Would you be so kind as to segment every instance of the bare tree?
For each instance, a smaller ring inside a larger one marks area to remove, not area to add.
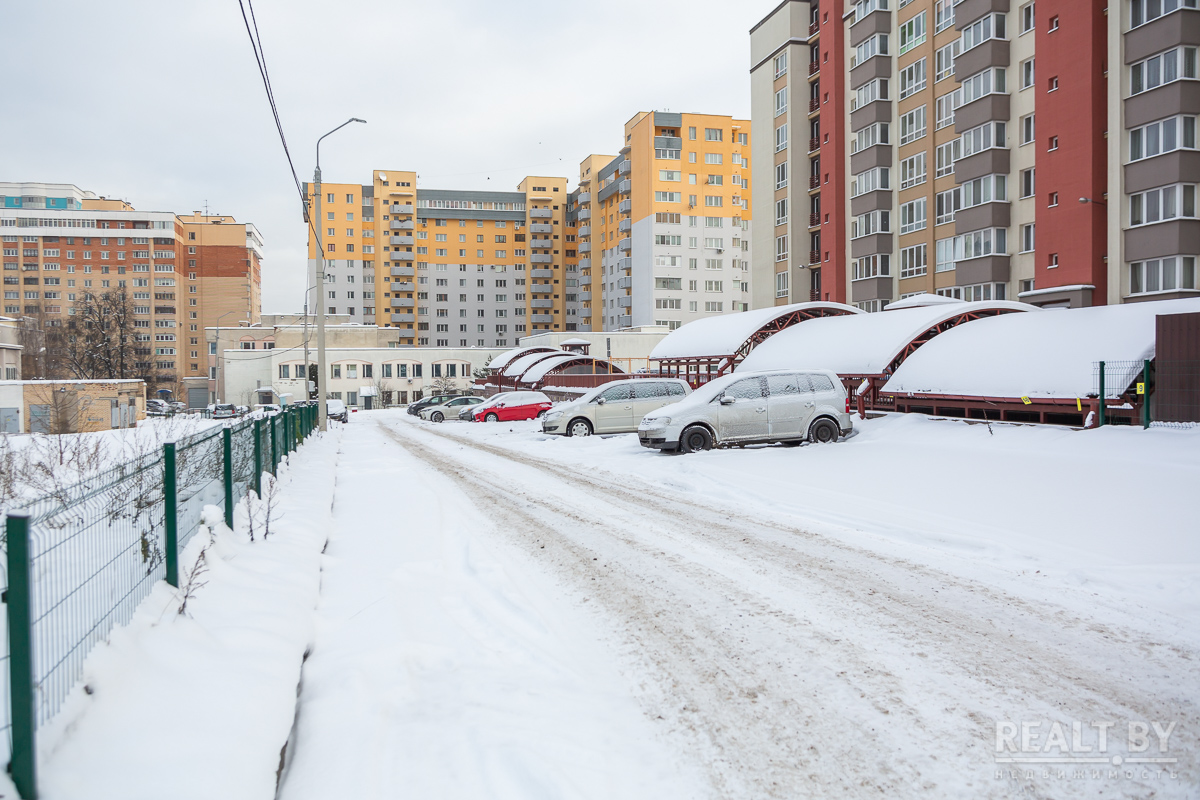
[[[443,376],[434,379],[431,386],[431,391],[434,396],[452,394],[457,393],[457,387],[452,379]]]
[[[69,376],[80,379],[118,379],[143,378],[151,387],[156,385],[150,347],[143,348],[144,352],[137,352],[137,334],[134,323],[134,307],[126,288],[114,288],[100,293],[84,292],[74,304],[75,311],[66,328],[50,331],[48,347]]]

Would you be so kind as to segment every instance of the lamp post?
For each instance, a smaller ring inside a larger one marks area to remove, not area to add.
[[[367,121],[357,118],[351,118],[318,139],[316,147],[316,165],[314,173],[314,229],[319,256],[316,275],[317,299],[316,305],[318,384],[318,411],[319,429],[323,431],[327,430],[327,409],[320,396],[325,379],[326,369],[324,307],[325,248],[321,241],[320,230],[324,223],[321,214],[322,191],[321,186],[321,171],[319,157],[321,140],[353,122],[365,123]],[[305,374],[305,388],[309,377]]]

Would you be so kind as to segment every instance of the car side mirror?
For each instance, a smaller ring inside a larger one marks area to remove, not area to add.
[[[731,405],[735,403],[735,398],[730,396],[722,396],[720,399],[720,404],[725,405]]]
[[[596,404],[601,405],[606,404],[606,398],[602,397],[601,397],[596,400]]]

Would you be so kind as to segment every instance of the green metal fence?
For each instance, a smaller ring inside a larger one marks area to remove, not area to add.
[[[179,586],[179,556],[199,527],[206,504],[223,509],[226,524],[232,525],[233,506],[252,489],[259,489],[262,471],[275,474],[281,461],[316,427],[315,407],[294,407],[267,419],[251,419],[198,433],[164,445],[162,451],[116,465],[61,492],[36,499],[8,512],[5,527],[7,579],[3,596],[6,606],[6,652],[0,655],[0,672],[7,673],[2,737],[10,749],[9,770],[22,799],[37,797],[35,731],[55,715],[80,677],[85,656],[119,624],[126,624],[158,579]]]

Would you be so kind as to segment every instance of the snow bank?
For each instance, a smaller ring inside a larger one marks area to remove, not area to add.
[[[753,350],[736,369],[740,372],[798,368],[830,369],[842,375],[881,374],[913,339],[930,328],[961,314],[988,309],[1005,309],[1013,311],[1040,311],[1036,307],[1016,302],[994,301],[992,302],[938,304],[892,310],[876,313],[815,319],[775,334]]]
[[[269,540],[248,541],[245,502],[239,505],[233,532],[220,523],[221,511],[211,506],[205,511],[214,526],[195,535],[181,559],[181,584],[206,543],[205,571],[184,615],[178,614],[181,594],[161,581],[140,606],[131,625],[114,630],[109,642],[94,649],[84,664],[82,680],[51,724],[39,732],[41,796],[47,800],[157,800],[162,797],[231,800],[273,798],[282,749],[292,727],[302,660],[313,638],[313,619],[320,588],[321,552],[329,532],[340,426],[332,433],[311,437],[280,474],[280,498]]]
[[[900,366],[882,390],[891,393],[920,393],[1009,398],[1028,397],[1083,398],[1094,391],[1093,363],[1101,360],[1137,362],[1121,371],[1115,365],[1107,371],[1106,394],[1110,399],[1124,392],[1141,368],[1141,360],[1154,357],[1156,315],[1200,312],[1200,298],[1047,311],[1039,314],[1010,314],[981,320],[950,330],[922,346]]]
[[[686,357],[732,355],[756,331],[773,320],[792,312],[816,308],[842,309],[846,314],[857,315],[864,313],[854,307],[837,303],[809,302],[720,315],[697,320],[682,326],[665,337],[650,354],[650,359],[682,358]]]

